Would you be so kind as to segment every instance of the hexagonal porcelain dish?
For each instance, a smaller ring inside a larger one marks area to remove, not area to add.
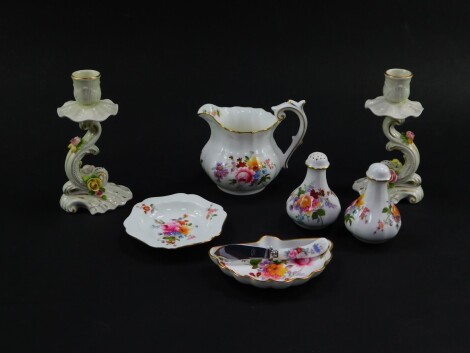
[[[131,213],[124,223],[127,233],[150,246],[157,248],[175,249],[207,242],[221,234],[222,227],[227,215],[221,206],[196,195],[179,193],[167,196],[148,198],[134,206]]]
[[[327,251],[320,256],[316,257],[291,260],[281,260],[255,259],[230,262],[225,262],[214,254],[221,246],[212,247],[208,253],[213,262],[227,275],[233,277],[238,281],[245,284],[249,284],[261,288],[273,288],[280,289],[303,284],[322,273],[326,266],[332,260],[332,253],[333,243],[329,241],[330,245]],[[294,248],[301,247],[311,243],[319,238],[307,238],[284,241],[276,237],[267,235],[262,237],[257,242],[241,244],[267,248],[272,247],[273,249]]]

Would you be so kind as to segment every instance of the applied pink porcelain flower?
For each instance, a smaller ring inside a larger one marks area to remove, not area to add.
[[[235,179],[240,183],[247,183],[247,184],[251,183],[255,174],[255,172],[248,168],[245,167],[238,169],[236,176],[235,174]]]
[[[390,169],[390,172],[391,176],[389,180],[390,183],[394,183],[398,180],[398,176],[396,172],[392,169]]]
[[[408,139],[408,143],[411,144],[413,142],[415,135],[412,131],[407,131],[406,134],[406,138]]]
[[[75,137],[70,140],[70,144],[74,146],[76,146],[81,142],[81,138],[77,136]]]

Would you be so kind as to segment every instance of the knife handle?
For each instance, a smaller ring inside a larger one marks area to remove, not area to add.
[[[316,257],[322,255],[329,249],[330,243],[326,238],[319,238],[313,242],[303,246],[294,248],[288,248],[273,250],[275,249],[270,249],[269,254],[269,259],[289,260],[293,260],[297,259],[306,258]]]

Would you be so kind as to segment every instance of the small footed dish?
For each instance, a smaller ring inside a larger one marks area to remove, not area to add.
[[[211,202],[197,195],[179,193],[167,196],[148,198],[134,206],[131,213],[124,222],[127,233],[132,236],[152,247],[159,248],[174,249],[204,243],[209,241],[221,234],[222,227],[225,221],[227,214],[220,205]]]
[[[265,259],[247,259],[239,261],[229,262],[225,261],[220,257],[216,256],[216,252],[223,246],[215,246],[210,249],[209,254],[212,261],[227,275],[233,277],[239,282],[261,288],[273,288],[280,289],[303,284],[322,273],[325,268],[332,258],[332,252],[333,244],[329,239],[329,248],[320,256],[315,257],[299,258],[293,260]],[[265,235],[256,242],[240,244],[265,248],[282,249],[289,248],[298,249],[311,243],[319,238],[306,238],[291,240],[282,240],[276,237]]]

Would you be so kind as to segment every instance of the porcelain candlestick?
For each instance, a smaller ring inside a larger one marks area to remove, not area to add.
[[[423,110],[422,105],[418,102],[408,100],[412,75],[410,71],[402,69],[391,69],[386,71],[385,76],[385,81],[383,89],[383,95],[371,100],[367,100],[365,104],[366,109],[370,109],[372,113],[379,117],[384,116],[383,127],[383,132],[389,141],[385,148],[390,151],[395,150],[402,152],[404,163],[397,159],[381,161],[390,168],[391,174],[391,178],[388,184],[388,192],[392,201],[396,203],[405,198],[411,203],[417,203],[422,200],[424,194],[421,184],[421,178],[416,172],[420,162],[420,154],[414,142],[415,135],[412,131],[400,132],[395,129],[395,126],[403,125],[405,121],[409,116],[419,117]],[[363,178],[356,181],[353,185],[353,189],[362,194],[365,190],[368,182],[368,178]]]
[[[103,213],[123,205],[132,198],[132,193],[127,187],[108,182],[109,175],[106,169],[89,165],[82,165],[82,159],[89,154],[97,155],[100,151],[96,145],[102,131],[100,122],[106,120],[109,116],[117,114],[118,106],[108,99],[101,100],[100,73],[94,70],[79,70],[72,74],[75,101],[69,101],[57,110],[59,117],[66,117],[73,121],[78,122],[81,129],[87,131],[83,137],[75,137],[70,140],[69,149],[65,163],[65,170],[68,180],[63,187],[63,194],[60,200],[61,207],[68,212],[75,213],[78,208],[87,208],[91,214]]]

